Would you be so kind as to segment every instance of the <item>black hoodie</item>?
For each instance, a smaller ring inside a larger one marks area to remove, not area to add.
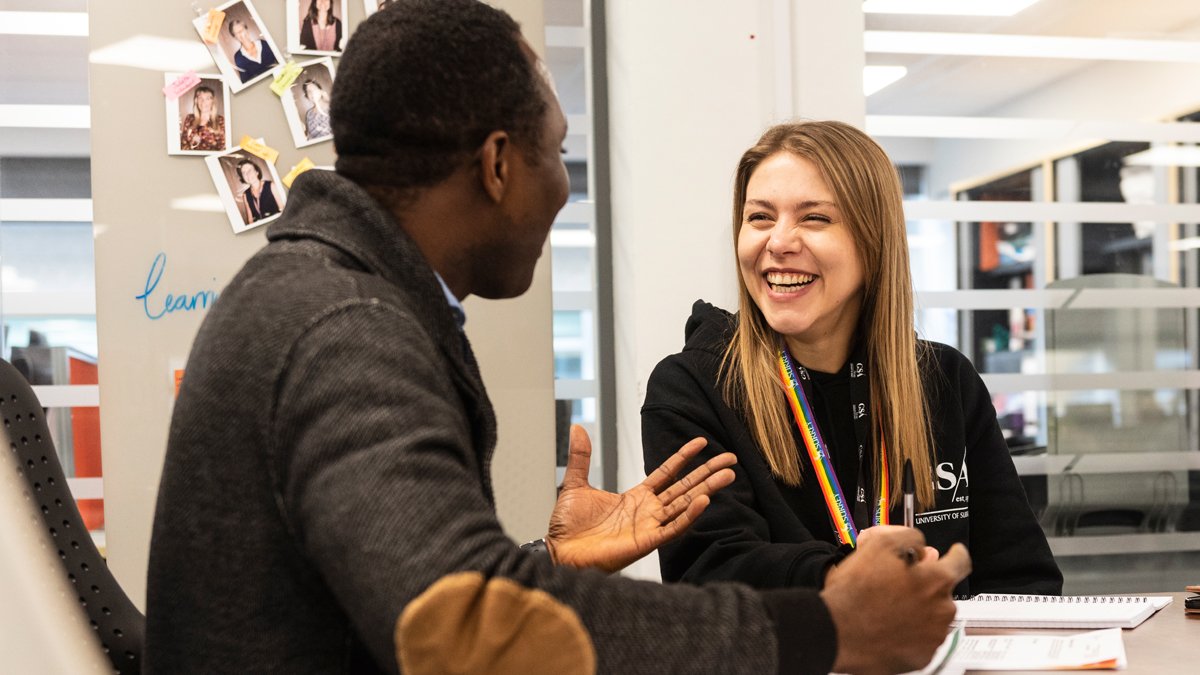
[[[650,377],[642,413],[643,445],[647,470],[656,467],[687,440],[702,435],[709,442],[696,464],[727,450],[737,454],[736,481],[714,496],[707,510],[683,537],[659,549],[663,581],[737,581],[761,588],[795,586],[822,587],[826,570],[850,551],[839,546],[808,456],[801,453],[802,485],[791,488],[773,477],[741,414],[727,406],[718,377],[721,360],[735,327],[734,315],[698,300],[686,325],[684,350],[661,361]],[[955,541],[967,545],[973,560],[973,573],[954,590],[957,597],[987,592],[1061,594],[1062,577],[1043,533],[1032,512],[996,420],[995,410],[985,386],[967,359],[953,348],[937,343],[926,343],[931,350],[922,375],[929,403],[936,456],[932,475],[937,503],[915,517],[929,545],[944,553]],[[858,478],[857,442],[849,413],[849,362],[837,374],[810,372],[812,406],[840,482],[853,500]],[[891,523],[903,522],[899,505],[891,511]],[[797,447],[804,448],[795,429]]]

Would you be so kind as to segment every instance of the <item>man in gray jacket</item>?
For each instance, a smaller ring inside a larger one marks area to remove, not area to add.
[[[567,123],[540,64],[507,14],[471,0],[400,0],[361,24],[345,50],[331,104],[338,172],[309,171],[295,182],[284,214],[267,230],[268,243],[236,276],[207,316],[193,347],[173,418],[154,526],[148,576],[147,672],[699,672],[890,672],[922,666],[944,635],[954,612],[949,591],[970,567],[961,546],[938,561],[921,558],[921,533],[902,528],[880,531],[829,575],[824,590],[755,591],[739,585],[663,585],[605,576],[682,531],[730,476],[727,459],[699,468],[677,484],[672,477],[704,443],[692,442],[643,484],[619,496],[586,485],[588,442],[576,432],[570,468],[541,553],[521,549],[505,536],[496,517],[488,469],[496,436],[495,417],[462,327],[461,298],[508,298],[525,292],[553,220],[568,195],[560,149]]]

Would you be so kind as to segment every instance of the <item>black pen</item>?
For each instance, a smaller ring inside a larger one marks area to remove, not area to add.
[[[904,514],[904,526],[911,528],[915,526],[915,506],[914,502],[915,494],[915,483],[912,470],[911,460],[906,460],[905,462],[902,482]]]

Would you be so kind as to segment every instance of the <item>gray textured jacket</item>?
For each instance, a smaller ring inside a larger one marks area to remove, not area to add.
[[[470,569],[545,591],[577,612],[596,649],[600,672],[770,672],[804,663],[801,672],[826,672],[833,662],[835,633],[825,605],[810,591],[759,593],[738,585],[666,586],[553,567],[545,558],[523,552],[505,536],[495,515],[488,468],[495,441],[495,418],[477,369],[431,269],[397,222],[357,185],[331,172],[311,171],[297,179],[283,215],[268,231],[268,244],[246,264],[213,306],[196,338],[174,412],[154,525],[148,585],[147,673],[396,672],[393,627],[406,604],[441,577]]]

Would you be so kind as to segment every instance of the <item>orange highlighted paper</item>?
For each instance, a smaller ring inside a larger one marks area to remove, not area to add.
[[[1120,628],[1109,628],[1091,632],[1068,635],[1031,634],[975,635],[960,637],[956,647],[946,660],[947,668],[955,672],[981,670],[1081,670],[1122,669],[1128,666]]]
[[[242,149],[273,164],[276,162],[279,154],[277,150],[269,147],[260,139],[254,139],[247,135],[241,138],[239,144]]]
[[[207,43],[212,44],[216,44],[225,18],[225,12],[215,9],[209,9],[207,16],[207,20],[204,30],[201,35],[202,39]]]

